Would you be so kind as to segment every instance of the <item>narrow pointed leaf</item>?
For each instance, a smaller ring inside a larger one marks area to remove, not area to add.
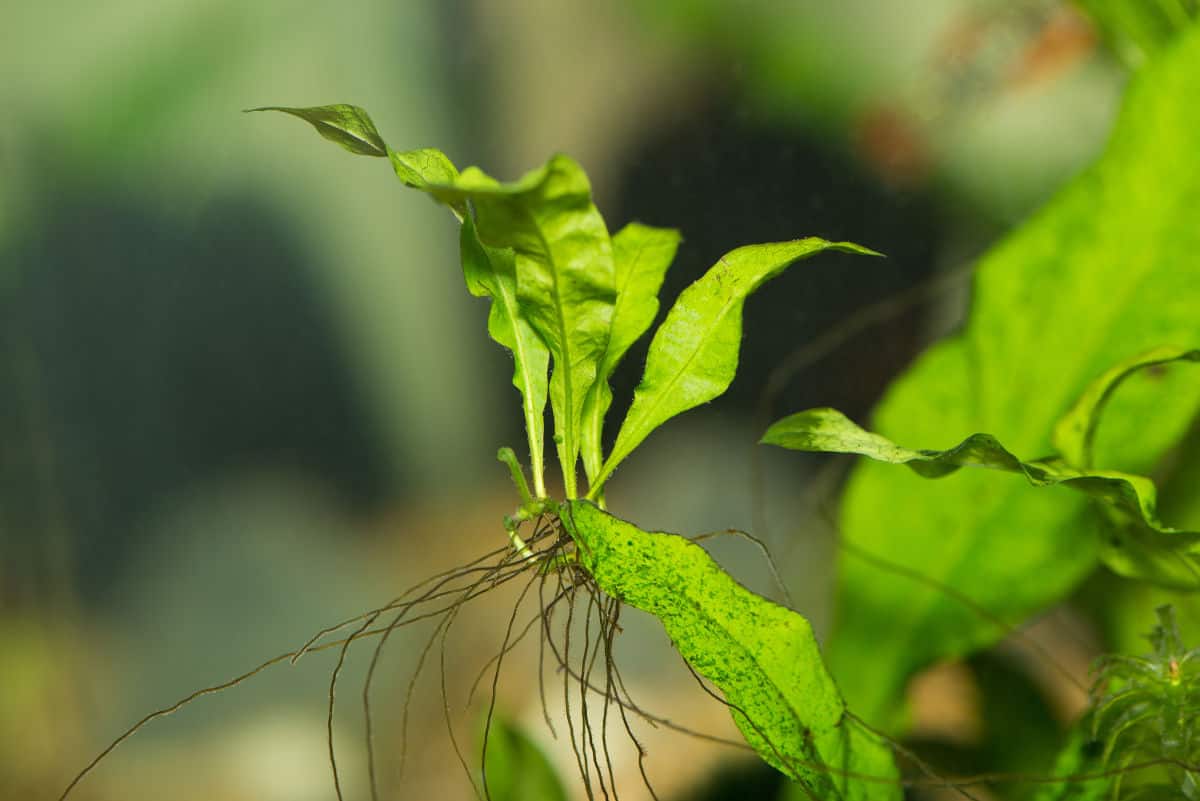
[[[1055,426],[1052,438],[1054,446],[1068,464],[1083,468],[1091,467],[1094,439],[1104,407],[1122,382],[1140,370],[1166,365],[1178,361],[1200,361],[1200,350],[1166,346],[1152,349],[1115,365],[1090,384],[1073,407]]]
[[[548,390],[549,350],[522,314],[516,292],[515,258],[511,250],[488,248],[478,241],[472,219],[466,216],[461,230],[460,241],[463,270],[469,291],[476,296],[487,296],[493,298],[488,320],[488,330],[493,339],[512,353],[514,363],[513,384],[520,392],[529,446],[535,493],[539,496],[544,495],[544,412]]]
[[[367,156],[384,157],[388,155],[388,149],[367,112],[359,107],[347,104],[336,104],[325,106],[300,108],[274,106],[255,108],[247,111],[277,111],[292,115],[309,122],[321,136],[338,144],[353,153]]]
[[[657,427],[675,415],[716,398],[728,388],[736,372],[742,332],[742,312],[745,299],[767,281],[797,261],[827,250],[873,255],[880,255],[853,243],[834,243],[818,238],[745,246],[730,252],[681,294],[656,333],[649,349],[645,371],[611,453],[591,490],[596,494],[616,466]]]
[[[1023,474],[1034,487],[1062,484],[1081,491],[1101,502],[1110,524],[1103,541],[1105,559],[1113,569],[1123,574],[1188,589],[1200,589],[1200,564],[1195,557],[1200,551],[1200,532],[1183,531],[1164,526],[1158,518],[1156,488],[1149,478],[1112,471],[1079,470],[1056,458],[1024,462],[1003,447],[994,436],[976,433],[948,450],[914,450],[900,446],[883,437],[864,430],[835,409],[822,408],[796,413],[772,425],[760,441],[792,450],[859,454],[881,462],[906,465],[925,478],[939,478],[969,465]]]
[[[581,443],[584,465],[589,481],[593,480],[600,470],[602,461],[602,441],[604,418],[611,404],[612,394],[608,381],[627,351],[649,328],[659,308],[658,296],[666,271],[673,260],[681,238],[678,231],[630,223],[615,235],[612,241],[617,296],[609,336],[597,377],[585,402]]]
[[[562,506],[562,521],[577,544],[579,560],[605,593],[658,618],[682,657],[723,694],[743,735],[765,761],[806,786],[812,797],[836,801],[891,801],[902,796],[890,750],[850,716],[824,664],[810,625],[802,616],[748,591],[717,565],[699,545],[674,534],[648,532],[606,513],[588,501],[578,500]]]
[[[598,373],[608,339],[616,295],[611,245],[604,221],[592,202],[589,183],[582,169],[573,160],[561,155],[513,183],[501,184],[475,168],[465,170],[454,183],[429,186],[426,191],[450,206],[473,204],[479,238],[487,246],[514,250],[518,300],[523,314],[548,346],[555,364],[548,388],[556,425],[555,439],[568,497],[574,497],[584,402]]]

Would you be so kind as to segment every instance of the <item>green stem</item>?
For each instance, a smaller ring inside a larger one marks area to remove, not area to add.
[[[523,508],[530,508],[534,506],[535,501],[527,483],[522,469],[512,448],[506,446],[500,448],[497,453],[497,459],[508,466],[511,476],[520,496]]]

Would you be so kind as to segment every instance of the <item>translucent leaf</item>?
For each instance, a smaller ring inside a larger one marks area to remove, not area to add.
[[[806,786],[815,799],[857,801],[899,799],[902,795],[890,749],[862,727],[848,711],[824,664],[810,624],[798,614],[750,592],[720,568],[700,546],[678,535],[643,531],[581,499],[562,506],[562,521],[578,546],[579,559],[605,593],[658,618],[682,657],[722,693],[742,734],[765,761]]]
[[[601,468],[603,422],[613,399],[608,380],[628,350],[649,328],[659,308],[658,294],[667,270],[674,258],[681,237],[677,231],[630,223],[615,235],[612,240],[617,296],[608,340],[597,377],[585,402],[581,445],[586,473],[591,482]]]
[[[497,717],[492,720],[487,736],[487,749],[484,768],[488,799],[492,801],[567,801],[567,795],[561,781],[544,755],[520,729],[504,718]]]
[[[488,330],[494,340],[511,351],[514,363],[513,384],[521,393],[523,413],[529,445],[535,495],[544,496],[544,413],[548,390],[549,350],[523,315],[517,300],[515,262],[513,251],[485,247],[477,238],[473,221],[466,216],[460,235],[461,255],[465,279],[470,292],[477,296],[487,296],[493,299],[488,319]]]
[[[681,294],[651,341],[644,373],[611,454],[591,488],[594,496],[618,464],[657,427],[673,416],[718,397],[727,389],[736,372],[742,332],[742,310],[746,297],[795,262],[827,250],[874,255],[880,255],[855,244],[808,238],[787,242],[749,245],[730,252]]]
[[[1192,28],[1135,75],[1105,153],[1033,217],[985,255],[978,266],[971,314],[963,333],[928,350],[890,389],[876,411],[870,428],[899,443],[954,443],[978,431],[993,433],[1014,453],[1040,457],[1050,452],[1052,428],[1093,380],[1119,361],[1164,343],[1200,344],[1200,286],[1195,269],[1200,237],[1194,211],[1200,207],[1200,171],[1180,166],[1194,164],[1200,105],[1178,99],[1200,96],[1200,29]],[[1064,598],[1097,564],[1100,552],[1093,513],[1084,499],[1030,490],[1025,482],[973,470],[945,483],[928,483],[910,472],[866,462],[854,468],[842,502],[841,532],[847,541],[879,559],[872,563],[849,554],[840,560],[835,630],[829,647],[830,664],[849,703],[873,724],[895,723],[903,686],[914,672],[940,659],[956,657],[996,641],[1005,631],[947,594],[887,568],[888,562],[958,591],[1003,620],[1016,623]],[[1131,474],[1147,474],[1187,430],[1200,407],[1200,374],[1193,370],[1142,371],[1124,381],[1094,442],[1095,462]]]
[[[354,154],[381,157],[388,156],[388,149],[365,109],[344,103],[325,106],[300,108],[274,106],[255,108],[247,111],[280,111],[310,122],[321,136],[340,145]]]

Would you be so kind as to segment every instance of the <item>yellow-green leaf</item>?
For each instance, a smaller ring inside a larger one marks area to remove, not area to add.
[[[804,785],[813,797],[830,801],[889,801],[902,797],[890,749],[851,716],[824,664],[809,622],[799,614],[752,593],[731,577],[699,545],[674,534],[644,531],[605,512],[588,501],[578,500],[562,506],[562,521],[577,544],[579,560],[606,594],[657,617],[682,657],[722,692],[743,735],[765,761]]]
[[[880,254],[852,243],[809,238],[792,241],[745,246],[731,251],[681,294],[654,336],[648,352],[646,368],[630,409],[620,429],[613,449],[593,484],[590,494],[595,498],[616,466],[656,428],[677,414],[707,402],[721,395],[733,380],[737,367],[742,331],[742,312],[745,300],[754,291],[794,263],[828,250],[874,255]]]
[[[630,223],[615,235],[612,240],[617,296],[608,340],[596,379],[585,402],[581,445],[584,464],[589,481],[594,480],[601,467],[604,418],[611,404],[612,395],[608,380],[627,351],[649,328],[659,308],[658,296],[666,271],[673,260],[681,237],[677,231]]]
[[[361,155],[383,157],[388,156],[388,149],[367,112],[358,106],[346,104],[336,104],[324,106],[303,108],[272,106],[251,109],[247,111],[277,111],[292,115],[309,122],[321,136],[338,144],[350,152]]]

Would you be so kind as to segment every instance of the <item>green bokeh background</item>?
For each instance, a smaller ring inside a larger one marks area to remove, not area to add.
[[[705,0],[409,0],[310,5],[274,0],[112,0],[101,5],[55,1],[5,9],[0,37],[0,435],[0,798],[54,798],[75,770],[139,715],[301,643],[313,630],[393,595],[395,589],[495,546],[513,499],[494,449],[523,440],[506,357],[484,334],[486,307],[463,292],[455,227],[442,211],[399,185],[380,161],[347,156],[283,117],[239,113],[257,105],[361,104],[394,148],[441,147],[457,162],[509,179],[561,150],[585,165],[612,230],[631,219],[680,228],[686,238],[666,289],[675,294],[723,252],[749,242],[813,235],[856,240],[893,256],[877,266],[832,258],[790,275],[748,308],[743,370],[730,395],[655,434],[610,484],[611,506],[647,527],[688,533],[739,526],[768,536],[799,607],[823,631],[830,615],[832,538],[824,520],[832,485],[820,460],[750,452],[763,426],[762,389],[789,354],[866,306],[969,263],[1100,152],[1126,80],[1129,47],[1051,0],[797,3]],[[141,733],[79,789],[80,799],[194,798],[329,799],[323,720],[328,664],[301,664],[194,707]],[[784,381],[767,417],[826,403],[862,415],[920,347],[960,322],[969,288],[962,279],[843,342],[839,350]],[[427,680],[413,709],[421,742],[392,798],[469,798]],[[744,754],[697,747],[684,737],[655,739],[649,764],[669,796],[701,797],[714,774],[736,795]],[[675,714],[703,705],[652,623],[629,623],[628,675]],[[492,608],[465,624],[457,657],[468,682],[496,647],[505,614]],[[502,705],[567,771],[571,760],[544,732],[528,675],[513,673]],[[748,586],[770,594],[769,573],[751,547],[719,541],[712,550]],[[397,728],[402,687],[420,638],[400,641],[382,725]],[[1031,61],[1035,46],[1059,23],[1079,34],[1047,61]],[[358,793],[357,719],[346,709],[344,770]],[[637,378],[644,350],[614,382],[618,412]],[[1132,613],[1107,617],[1126,644],[1144,627]],[[695,726],[732,731],[720,709],[696,714]],[[460,719],[464,743],[476,725],[475,708]],[[1016,681],[989,662],[988,682]]]

